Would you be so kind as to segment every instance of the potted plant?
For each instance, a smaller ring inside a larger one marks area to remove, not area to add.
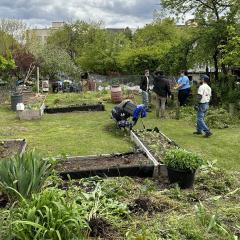
[[[192,187],[194,182],[196,169],[197,170],[203,163],[203,159],[199,156],[193,153],[192,153],[180,148],[176,149],[172,149],[167,151],[165,155],[165,163],[167,167],[168,171],[168,176],[170,183],[178,183],[181,189],[182,188],[183,189]]]

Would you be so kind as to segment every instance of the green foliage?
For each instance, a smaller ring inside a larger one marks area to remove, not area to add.
[[[12,58],[8,59],[7,59],[0,55],[0,70],[2,71],[6,71],[13,70],[16,66],[14,60]]]
[[[222,55],[221,62],[224,64],[231,66],[239,67],[240,65],[240,40],[239,31],[238,33],[236,27],[232,26],[229,26],[228,29],[229,37],[228,42],[224,45],[219,46]]]
[[[226,239],[233,240],[238,239],[238,237],[230,232],[229,230],[222,225],[218,219],[218,218],[217,214],[210,214],[201,202],[195,206],[195,210],[197,219],[203,226],[207,228],[207,232],[214,231],[219,233],[226,237]]]
[[[92,104],[98,102],[103,102],[106,98],[110,97],[110,93],[105,91],[105,92],[94,92],[74,93],[63,93],[65,94],[60,93],[49,95],[45,102],[45,104],[49,107],[54,107],[67,106],[81,104],[85,103]]]
[[[166,57],[167,53],[176,47],[186,35],[188,37],[188,33],[184,33],[176,27],[175,22],[171,19],[168,18],[163,20],[159,20],[145,26],[144,28],[137,30],[133,37],[132,43],[128,45],[120,52],[118,60],[119,64],[121,65],[123,70],[134,73],[143,73],[144,69],[149,69],[152,71],[159,67],[159,64],[165,71],[167,67]]]
[[[10,159],[5,159],[0,162],[0,184],[1,188],[11,196],[15,197],[19,195],[12,189],[14,189],[20,193],[23,197],[30,198],[32,194],[40,191],[46,179],[51,173],[54,160],[50,159],[45,159],[33,151],[22,154],[24,155],[20,156],[18,155]]]
[[[102,74],[106,74],[112,71],[113,72],[119,71],[120,69],[117,63],[117,58],[120,52],[129,41],[126,36],[122,33],[117,34],[111,33],[105,30],[97,29],[95,33],[91,42],[86,42],[82,51],[82,54],[75,60],[81,67],[85,71],[93,71]]]
[[[232,124],[232,120],[233,120],[229,114],[225,109],[221,108],[217,109],[210,109],[207,114],[206,118],[206,122],[209,127],[212,128],[222,129],[227,127]]]
[[[129,213],[129,211],[127,205],[119,202],[113,198],[109,197],[109,192],[113,189],[108,189],[107,192],[102,191],[101,183],[97,183],[96,187],[93,192],[87,193],[83,193],[80,195],[76,196],[76,202],[83,208],[88,212],[88,220],[99,217],[103,217],[106,219],[110,220],[117,219],[120,217],[128,217]]]
[[[187,151],[183,149],[170,149],[172,150],[168,150],[165,155],[164,161],[167,166],[171,168],[183,170],[189,170],[194,171],[200,167],[204,162],[202,158],[195,154]]]
[[[55,46],[51,45],[47,45],[42,48],[40,48],[36,54],[36,56],[41,62],[42,72],[51,79],[54,79],[57,73],[62,72],[69,75],[70,76],[74,76],[78,74],[79,74],[79,70],[75,64],[67,53],[67,52]]]
[[[238,187],[238,181],[236,177],[229,172],[223,169],[221,169],[215,166],[216,162],[207,162],[206,164],[201,167],[201,171],[199,171],[198,175],[195,182],[196,183],[196,187],[197,189],[207,191],[213,194],[217,194],[220,195],[228,193],[230,191],[236,187]]]
[[[38,240],[45,239],[57,240],[66,239],[86,239],[84,236],[88,230],[88,226],[85,217],[85,209],[81,207],[73,200],[69,198],[66,195],[64,191],[53,189],[47,189],[39,194],[34,194],[31,201],[23,201],[18,208],[12,210],[11,219],[11,235],[14,239],[25,240],[29,240],[34,239]]]

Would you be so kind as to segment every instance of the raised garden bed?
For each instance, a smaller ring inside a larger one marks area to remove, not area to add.
[[[78,111],[105,111],[105,106],[101,103],[97,103],[99,104],[89,104],[73,105],[61,107],[48,108],[50,107],[46,106],[44,112],[49,114],[60,113],[64,113]]]
[[[108,177],[126,176],[149,177],[153,176],[154,165],[150,159],[144,154],[139,152],[137,153],[132,152],[128,153],[109,155],[91,156],[77,157],[69,157],[65,160],[61,160],[56,167],[56,169],[60,174],[63,179],[67,179],[69,175],[73,179],[95,176]]]
[[[157,128],[153,129],[141,130],[135,131],[131,131],[131,138],[140,149],[145,152],[149,159],[151,159],[154,164],[154,177],[158,177],[159,176],[164,179],[168,178],[167,177],[167,170],[166,166],[163,161],[164,153],[166,150],[171,148],[178,147],[176,143],[170,139]]]
[[[25,108],[23,111],[19,111],[17,112],[19,120],[34,120],[41,119],[42,115],[43,117],[45,107],[45,103],[46,95],[35,95],[37,96],[32,96],[28,98],[28,99],[25,103]]]
[[[3,140],[5,141],[0,141],[0,159],[8,158],[13,156],[17,154],[23,154],[26,148],[27,143],[26,142],[25,140]]]

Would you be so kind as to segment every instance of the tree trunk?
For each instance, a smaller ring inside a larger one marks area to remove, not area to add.
[[[216,50],[213,56],[214,66],[215,70],[214,71],[215,81],[218,82],[219,78],[219,73],[218,58],[218,50]]]

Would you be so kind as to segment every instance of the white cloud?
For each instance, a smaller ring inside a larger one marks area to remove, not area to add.
[[[107,27],[137,27],[142,26],[152,21],[153,10],[159,7],[154,4],[158,3],[158,0],[85,0],[7,0],[0,0],[0,18],[16,18],[25,20],[28,23],[33,26],[42,26],[51,25],[51,21],[72,21],[77,19],[84,20],[96,20],[94,21],[102,20]]]

